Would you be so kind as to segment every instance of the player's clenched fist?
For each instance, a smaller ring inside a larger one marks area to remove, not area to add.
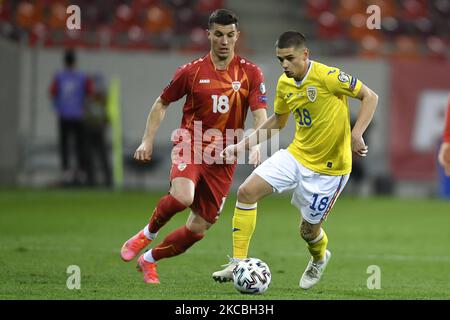
[[[239,153],[243,151],[244,151],[245,147],[242,143],[237,143],[239,144],[232,144],[226,147],[221,153],[221,157],[224,158],[226,163],[232,163],[236,160]]]
[[[249,164],[251,164],[255,167],[257,167],[261,162],[260,149],[259,145],[258,145],[251,148],[249,154]]]
[[[352,151],[362,157],[366,157],[368,152],[368,146],[366,145],[362,136],[354,136],[352,135],[351,141],[351,145]]]
[[[135,152],[134,157],[135,160],[146,162],[151,160],[153,146],[151,142],[145,141],[143,141],[140,146],[139,146]]]

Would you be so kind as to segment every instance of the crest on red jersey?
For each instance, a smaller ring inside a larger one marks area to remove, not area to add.
[[[239,90],[241,86],[241,82],[239,81],[233,81],[232,83],[232,87],[235,92],[239,91]]]

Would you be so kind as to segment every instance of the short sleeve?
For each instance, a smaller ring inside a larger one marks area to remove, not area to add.
[[[285,100],[284,94],[280,87],[280,81],[278,81],[275,99],[274,104],[274,112],[277,114],[284,114],[290,112],[289,108]]]
[[[164,89],[160,97],[165,101],[169,102],[173,102],[178,100],[184,96],[187,92],[188,84],[187,86],[188,80],[188,70],[187,65],[183,65],[177,69],[172,79],[169,83]]]
[[[258,109],[267,107],[267,102],[266,89],[264,81],[264,76],[262,72],[258,66],[253,71],[249,79],[250,83],[250,87],[249,98],[248,98],[251,111]]]
[[[329,91],[335,95],[338,96],[346,95],[355,98],[358,94],[362,86],[362,82],[355,77],[348,74],[342,71],[337,68],[329,68],[326,75],[324,77],[325,84]]]

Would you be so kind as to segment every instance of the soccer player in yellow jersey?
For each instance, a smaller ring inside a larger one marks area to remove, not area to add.
[[[294,139],[286,150],[282,149],[278,151],[258,167],[254,171],[239,188],[237,201],[233,219],[233,257],[225,269],[213,273],[213,279],[222,282],[232,280],[232,269],[239,260],[247,257],[250,240],[255,227],[257,203],[260,199],[274,192],[280,193],[286,190],[294,190],[291,203],[301,211],[300,235],[307,243],[308,249],[312,256],[300,280],[300,288],[309,289],[318,282],[331,256],[330,252],[327,248],[328,239],[322,225],[348,180],[352,164],[352,151],[365,158],[368,150],[363,138],[363,134],[371,121],[378,101],[378,96],[358,79],[340,70],[309,59],[309,54],[304,35],[295,31],[289,31],[281,34],[276,43],[276,53],[284,72],[278,81],[274,106],[274,114],[261,125],[254,133],[235,145],[228,146],[221,154],[229,161],[234,160],[239,153],[271,137],[272,129],[282,129],[292,112],[296,122],[296,131]],[[362,101],[355,126],[351,130],[348,97],[356,98]],[[261,135],[261,130],[267,130],[266,135]]]

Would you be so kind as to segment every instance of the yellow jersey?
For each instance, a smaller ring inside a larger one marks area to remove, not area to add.
[[[296,131],[294,139],[287,149],[302,165],[318,173],[329,175],[343,175],[351,172],[352,163],[350,113],[347,97],[356,97],[360,90],[362,85],[361,81],[337,68],[328,66],[311,60],[305,77],[299,82],[292,78],[288,78],[285,74],[281,75],[278,81],[274,106],[275,113],[280,114],[291,112],[294,116],[296,123]]]

